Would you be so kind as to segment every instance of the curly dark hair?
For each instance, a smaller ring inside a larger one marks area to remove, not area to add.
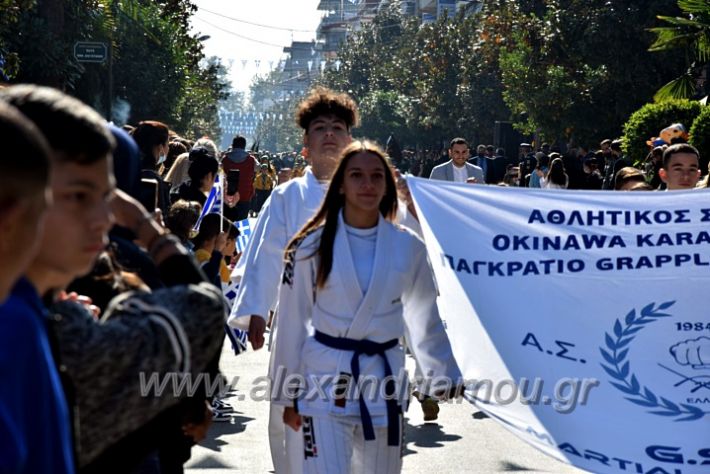
[[[346,93],[338,93],[330,89],[323,87],[315,87],[310,93],[299,105],[296,114],[296,122],[303,130],[307,131],[310,123],[317,117],[324,115],[333,115],[344,121],[349,130],[359,124],[359,115],[357,106],[354,100]]]

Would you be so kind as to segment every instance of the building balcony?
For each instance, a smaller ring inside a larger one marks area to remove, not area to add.
[[[320,23],[317,29],[317,37],[320,39],[332,32],[342,32],[344,33],[347,29],[350,22],[341,18],[340,16],[331,15],[323,18]]]

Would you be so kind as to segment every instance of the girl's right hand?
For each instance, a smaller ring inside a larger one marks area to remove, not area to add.
[[[286,407],[284,411],[283,418],[284,423],[295,431],[299,431],[301,427],[302,423],[302,417],[296,411],[294,407]]]

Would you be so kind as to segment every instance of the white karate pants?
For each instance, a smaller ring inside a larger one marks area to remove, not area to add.
[[[284,406],[270,403],[268,426],[269,442],[273,466],[275,474],[302,474],[303,454],[303,439],[301,431],[297,432],[283,423]],[[271,329],[269,335],[268,347],[270,352],[269,369],[269,376],[272,381],[275,377],[273,363],[273,357],[274,353],[271,349],[277,334],[278,312],[273,317]]]
[[[284,407],[273,403],[270,406],[268,430],[271,454],[275,474],[301,474],[304,454],[303,437],[301,430],[297,432],[284,424],[283,419]]]
[[[396,474],[401,472],[402,460],[401,437],[399,446],[387,446],[387,427],[375,427],[375,440],[365,441],[359,419],[346,419],[334,417],[304,417],[301,430],[304,450],[302,454],[304,474]],[[400,415],[400,434],[403,428]]]

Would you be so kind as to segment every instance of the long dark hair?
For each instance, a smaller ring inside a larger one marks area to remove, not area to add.
[[[567,186],[567,177],[562,159],[560,158],[556,158],[552,160],[546,177],[548,181],[554,184],[563,186]]]
[[[393,221],[396,216],[397,208],[397,194],[395,180],[387,158],[381,148],[369,141],[354,141],[343,150],[322,205],[317,212],[290,241],[286,249],[285,259],[289,261],[289,256],[294,252],[306,236],[322,226],[323,229],[317,249],[309,258],[317,255],[319,259],[316,282],[318,288],[324,287],[332,268],[334,243],[338,222],[338,216],[345,203],[344,195],[340,191],[344,181],[345,171],[348,163],[352,157],[360,153],[369,153],[379,158],[384,168],[386,188],[385,193],[379,205],[379,211],[386,220]]]

